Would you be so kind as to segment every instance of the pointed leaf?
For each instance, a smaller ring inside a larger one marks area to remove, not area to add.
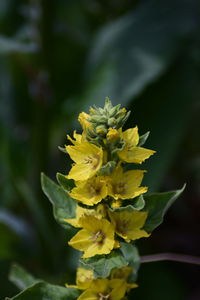
[[[64,191],[61,187],[56,184],[44,174],[41,174],[41,181],[42,189],[45,194],[53,205],[53,210],[54,216],[57,222],[61,224],[64,228],[68,229],[72,227],[64,221],[64,219],[73,218],[75,217],[76,202],[70,197],[69,196],[66,191]]]
[[[43,280],[36,279],[24,269],[20,266],[16,264],[12,266],[9,275],[9,280],[13,283],[21,290],[23,290],[32,285],[38,282],[40,282]]]
[[[17,295],[11,298],[6,298],[12,300],[45,300],[73,300],[77,299],[80,293],[78,290],[71,288],[67,288],[42,282],[39,282],[31,286]]]
[[[186,185],[185,185],[179,190],[169,192],[152,194],[147,196],[144,196],[145,200],[145,206],[143,210],[148,211],[148,215],[144,228],[147,232],[151,232],[164,221],[163,220],[165,214],[169,208],[173,203],[181,194],[184,190]]]

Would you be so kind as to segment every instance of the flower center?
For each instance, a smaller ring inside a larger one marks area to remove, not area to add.
[[[110,295],[108,294],[104,294],[100,293],[98,294],[99,296],[98,300],[105,300],[110,298]]]
[[[94,234],[92,237],[92,240],[99,245],[102,245],[105,239],[105,234],[100,230],[95,233]]]
[[[101,186],[91,186],[90,184],[89,188],[91,197],[92,196],[95,196],[100,195],[101,191]]]
[[[84,159],[84,163],[87,164],[92,164],[93,160],[93,157],[89,156],[88,157]]]
[[[116,231],[122,234],[125,234],[129,225],[129,224],[130,223],[125,220],[118,220],[116,226]]]
[[[120,182],[114,186],[114,193],[117,194],[124,194],[126,192],[127,184],[123,182]]]
[[[87,164],[91,164],[93,169],[96,169],[99,163],[99,157],[96,155],[92,156],[88,156],[88,157],[84,159],[84,163]]]

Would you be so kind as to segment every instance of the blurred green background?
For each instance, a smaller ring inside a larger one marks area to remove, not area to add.
[[[13,295],[19,291],[8,281],[8,272],[12,262],[18,262],[37,277],[43,278],[50,282],[61,284],[72,281],[77,259],[76,255],[67,245],[68,238],[65,232],[53,219],[51,205],[42,193],[40,186],[40,171],[44,172],[54,180],[56,172],[67,173],[70,163],[68,157],[57,149],[66,142],[66,134],[71,134],[73,129],[81,129],[76,120],[79,113],[93,104],[103,105],[105,96],[109,96],[114,104],[120,103],[133,111],[126,127],[138,125],[141,134],[152,131],[146,146],[157,150],[157,154],[142,166],[148,170],[145,180],[151,191],[164,191],[180,188],[186,181],[187,187],[184,193],[167,214],[164,224],[159,227],[150,238],[138,243],[142,255],[163,252],[174,252],[200,256],[200,100],[200,4],[198,0],[123,0],[82,0],[78,1],[62,0],[0,0],[0,7],[0,199],[0,298]],[[140,287],[131,294],[130,299],[179,300],[200,300],[200,267],[172,262],[142,264],[139,274],[138,282]]]

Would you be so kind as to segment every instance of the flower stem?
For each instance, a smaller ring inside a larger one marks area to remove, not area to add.
[[[141,256],[141,263],[155,262],[158,261],[175,261],[184,263],[188,263],[198,265],[200,265],[200,257],[193,256],[181,254],[169,253],[159,253],[161,254],[156,254]]]

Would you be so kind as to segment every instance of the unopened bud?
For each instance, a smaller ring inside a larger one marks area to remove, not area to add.
[[[110,143],[117,142],[120,138],[120,134],[118,130],[117,129],[109,128],[108,132],[106,137],[107,137],[108,142],[112,142]]]
[[[102,136],[105,136],[107,133],[107,129],[104,125],[100,125],[96,127],[96,133]]]
[[[113,127],[116,126],[117,122],[115,118],[113,117],[111,118],[109,118],[108,121],[108,125],[109,127]]]

